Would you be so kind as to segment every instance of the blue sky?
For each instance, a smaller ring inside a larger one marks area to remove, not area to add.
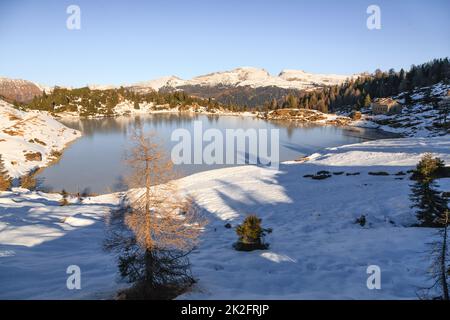
[[[0,76],[28,79],[50,85],[54,84],[80,86],[90,83],[111,84],[131,83],[173,74],[185,78],[215,71],[225,70],[241,66],[265,67],[271,74],[277,74],[283,69],[300,69],[310,72],[348,74],[377,69],[404,68],[436,58],[450,56],[450,0],[419,1],[415,0],[311,0],[307,1],[297,0],[162,0],[134,1],[74,0],[68,1],[0,0]],[[81,30],[67,30],[66,25],[66,7],[76,3],[81,9]],[[367,6],[377,4],[381,7],[382,30],[367,30]]]

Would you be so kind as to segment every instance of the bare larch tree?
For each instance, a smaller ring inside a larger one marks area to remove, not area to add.
[[[171,294],[161,296],[160,292],[173,291],[172,295],[176,294],[194,282],[190,273],[189,262],[187,255],[196,245],[200,234],[206,222],[199,215],[191,200],[179,192],[171,161],[167,159],[156,140],[154,134],[145,135],[141,129],[137,129],[131,137],[132,146],[127,156],[127,160],[132,172],[127,182],[133,189],[128,192],[124,201],[127,210],[122,210],[120,214],[115,214],[111,225],[115,227],[106,242],[106,248],[117,250],[119,257],[119,267],[121,274],[140,289],[140,295],[146,298],[168,298]],[[125,228],[116,228],[120,225]]]

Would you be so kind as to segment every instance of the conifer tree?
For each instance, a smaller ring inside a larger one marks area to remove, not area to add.
[[[370,107],[372,101],[371,100],[370,94],[367,94],[364,99],[364,101],[363,106],[367,108],[368,107]]]
[[[413,208],[416,208],[416,215],[422,226],[427,227],[435,227],[439,226],[439,221],[447,208],[447,201],[441,197],[440,193],[437,189],[436,191],[437,185],[433,180],[418,180],[411,188],[412,192],[411,195],[411,199],[413,203]]]
[[[190,272],[190,265],[187,256],[196,244],[202,228],[206,221],[200,218],[191,202],[180,195],[176,186],[172,181],[174,177],[171,163],[167,159],[152,135],[145,135],[140,128],[132,137],[133,145],[128,156],[128,162],[133,172],[128,180],[128,184],[133,187],[141,187],[138,192],[123,201],[127,203],[122,210],[114,215],[110,227],[109,235],[105,243],[106,249],[118,252],[118,263],[120,274],[133,285],[129,292],[131,298],[164,299],[172,298],[180,293],[194,282]]]
[[[257,250],[262,249],[266,249],[269,245],[264,243],[263,238],[266,233],[267,232],[271,233],[271,229],[263,229],[261,225],[262,220],[255,215],[250,215],[245,218],[243,223],[236,228],[236,234],[238,235],[239,239],[237,243],[234,246],[236,250],[247,251]]]
[[[289,96],[288,94],[287,100],[288,108],[294,108],[294,109],[298,107],[298,101],[297,97],[293,96],[295,95],[290,94]]]
[[[416,208],[416,215],[422,226],[427,227],[434,227],[439,226],[439,221],[441,221],[444,213],[447,209],[447,201],[442,197],[437,189],[437,185],[434,181],[439,171],[443,168],[444,164],[442,160],[438,158],[433,158],[431,154],[425,154],[417,166],[413,177],[417,180],[416,183],[411,186],[411,193],[410,198],[413,203],[412,208]]]

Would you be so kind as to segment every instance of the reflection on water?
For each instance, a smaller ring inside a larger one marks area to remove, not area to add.
[[[163,113],[152,115],[94,119],[65,119],[60,121],[69,127],[83,131],[83,137],[78,140],[67,148],[59,162],[44,170],[39,176],[45,188],[56,191],[64,189],[71,192],[77,192],[87,188],[96,193],[100,193],[127,189],[124,177],[128,174],[124,159],[125,152],[128,147],[128,136],[135,125],[142,128],[147,132],[154,131],[168,154],[176,142],[171,142],[170,138],[174,129],[183,128],[193,132],[194,120],[202,121],[203,129],[215,128],[225,133],[225,129],[279,129],[280,137],[280,161],[292,160],[304,155],[313,153],[324,148],[360,142],[367,139],[374,139],[386,137],[382,132],[359,128],[342,128],[331,126],[324,126],[297,124],[292,122],[274,121],[269,122],[264,120],[251,117],[223,116],[169,113]],[[226,165],[203,165],[185,165],[175,166],[179,174],[183,176],[202,171],[223,167]]]

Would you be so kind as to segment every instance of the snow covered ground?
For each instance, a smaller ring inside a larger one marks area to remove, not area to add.
[[[113,297],[119,285],[115,281],[117,268],[113,257],[102,250],[102,242],[104,238],[104,218],[106,214],[113,206],[117,205],[117,196],[109,195],[85,199],[81,205],[72,199],[70,206],[60,206],[59,201],[63,198],[58,194],[46,194],[17,188],[10,192],[0,192],[0,299],[78,299],[89,298],[93,299]],[[71,265],[77,265],[82,269],[81,290],[68,290],[66,284],[67,277],[66,270]]]
[[[324,154],[315,154],[310,161],[302,164],[283,164],[278,172],[254,167],[240,167],[198,174],[184,179],[188,190],[194,190],[194,197],[210,219],[210,224],[198,250],[192,254],[193,272],[199,279],[198,287],[192,292],[179,298],[189,299],[360,299],[415,299],[417,290],[428,284],[426,274],[430,260],[427,246],[436,232],[432,230],[408,227],[416,221],[408,199],[411,181],[406,177],[393,175],[401,171],[406,171],[414,167],[423,152],[432,152],[450,162],[450,141],[448,137],[433,139],[402,139],[375,141],[330,149]],[[229,222],[235,227],[247,215],[255,212],[262,218],[264,227],[273,228],[273,232],[266,240],[271,244],[270,250],[247,253],[234,251],[231,245],[236,238],[234,230],[224,228],[225,223]],[[370,265],[378,265],[382,272],[382,289],[373,291],[367,289],[366,282],[367,278],[366,269]],[[320,181],[304,178],[305,174],[313,174],[321,170],[345,173]],[[389,172],[391,176],[370,176],[368,172],[381,170]],[[363,228],[354,221],[362,215],[366,215],[367,225]],[[358,176],[348,176],[344,174],[359,172]]]
[[[181,299],[415,299],[419,288],[428,285],[427,272],[430,261],[427,244],[434,238],[435,230],[409,227],[415,220],[408,197],[411,182],[408,176],[398,176],[394,174],[413,168],[424,152],[431,152],[450,163],[450,139],[446,136],[434,138],[414,138],[382,140],[328,149],[321,154],[312,155],[309,161],[302,163],[294,162],[282,164],[278,170],[247,166],[228,168],[199,173],[179,180],[180,185],[185,192],[191,195],[209,221],[198,248],[191,254],[192,270],[198,282],[192,292],[182,295]],[[0,298],[32,299],[37,298],[112,298],[116,290],[124,285],[118,281],[113,257],[100,249],[104,234],[104,213],[118,204],[118,195],[106,195],[87,199],[84,203],[61,207],[58,203],[62,196],[15,189],[0,194]],[[274,229],[266,239],[270,244],[269,251],[237,252],[231,247],[237,238],[234,230],[223,227],[228,222],[234,227],[252,212],[263,218],[263,227]],[[71,291],[66,288],[66,267],[73,264],[79,265],[82,272],[82,289]],[[377,265],[382,269],[382,290],[369,290],[366,285],[368,265]],[[313,180],[302,176],[320,171],[345,172],[325,180]],[[362,215],[366,215],[367,223],[363,228],[354,221]],[[369,171],[382,171],[392,174],[388,176],[371,176]],[[440,181],[444,188],[449,182]]]
[[[60,152],[69,143],[81,136],[80,132],[69,128],[56,121],[54,118],[43,112],[35,111],[26,112],[17,110],[10,104],[0,100],[0,153],[3,164],[9,176],[15,178],[19,177],[38,167],[43,167],[51,161],[55,159],[53,152]]]

